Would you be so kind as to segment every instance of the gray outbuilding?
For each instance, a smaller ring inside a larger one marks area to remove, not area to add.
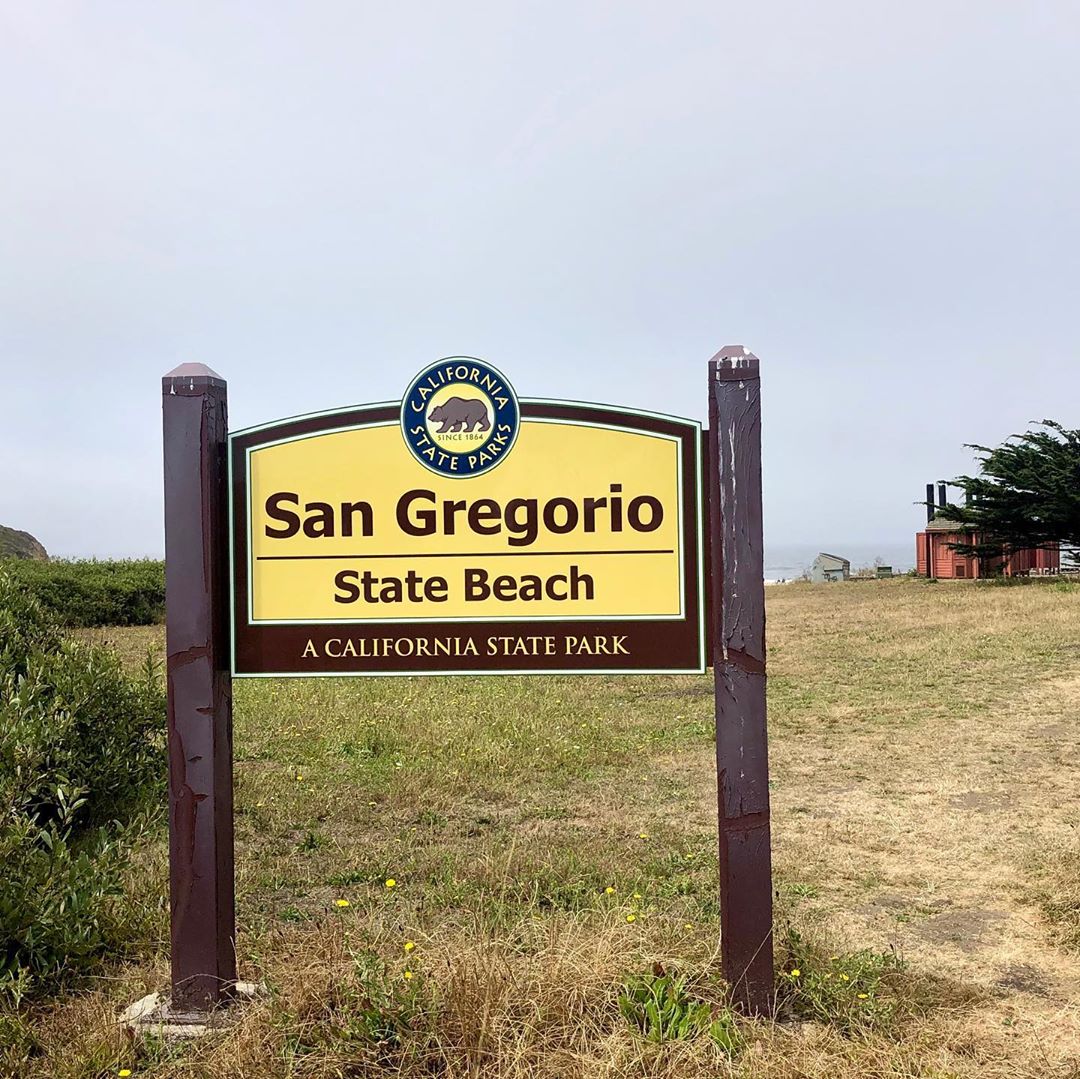
[[[810,570],[810,580],[815,583],[823,583],[835,581],[847,581],[850,576],[850,561],[839,556],[822,552],[815,559]]]

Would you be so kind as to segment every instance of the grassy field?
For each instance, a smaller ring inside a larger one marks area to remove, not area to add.
[[[115,1027],[120,1008],[167,982],[164,836],[149,843],[127,888],[141,933],[130,956],[0,1028],[25,1051],[18,1076],[99,1078],[129,1067],[135,1077],[243,1076],[758,1077],[1067,1079],[1080,1076],[1080,867],[1076,792],[1080,769],[1080,588],[1056,584],[1009,588],[899,580],[823,587],[797,585],[769,588],[770,714],[782,1022],[729,1020],[719,983],[711,678],[244,681],[236,686],[237,882],[241,977],[266,983],[266,997],[237,1011],[228,1027],[193,1046],[131,1045]],[[636,1031],[632,987],[646,993],[655,970],[680,979],[673,1009],[698,1036],[653,1041]],[[136,663],[163,637],[152,627],[96,631]]]

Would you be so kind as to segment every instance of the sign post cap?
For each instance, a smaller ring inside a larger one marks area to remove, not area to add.
[[[752,378],[759,376],[759,358],[745,346],[738,344],[727,344],[709,360],[710,367],[715,373],[715,378],[721,381],[733,379]]]
[[[221,376],[206,365],[201,363],[183,363],[164,375],[162,380],[203,378],[222,382],[226,381]]]

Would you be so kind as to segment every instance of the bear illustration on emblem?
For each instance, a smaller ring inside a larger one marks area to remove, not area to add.
[[[437,433],[487,431],[491,425],[488,415],[488,407],[485,401],[477,398],[469,399],[454,396],[447,399],[441,404],[430,407],[427,414],[428,421],[441,423]]]
[[[488,472],[504,459],[515,443],[520,425],[520,408],[513,387],[499,371],[484,361],[469,357],[451,357],[436,362],[421,372],[410,384],[401,404],[401,430],[410,452],[425,467],[440,475],[456,478],[468,478]]]

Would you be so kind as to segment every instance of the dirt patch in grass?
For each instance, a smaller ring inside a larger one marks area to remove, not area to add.
[[[1010,798],[1009,794],[1001,791],[993,792],[970,791],[949,797],[949,806],[981,813],[991,813],[996,812],[1008,805]]]
[[[973,910],[957,910],[931,916],[913,929],[916,934],[932,944],[940,945],[949,943],[954,944],[964,952],[975,953],[984,949],[991,934],[999,930],[1009,916],[1007,912],[993,910],[977,909]]]

